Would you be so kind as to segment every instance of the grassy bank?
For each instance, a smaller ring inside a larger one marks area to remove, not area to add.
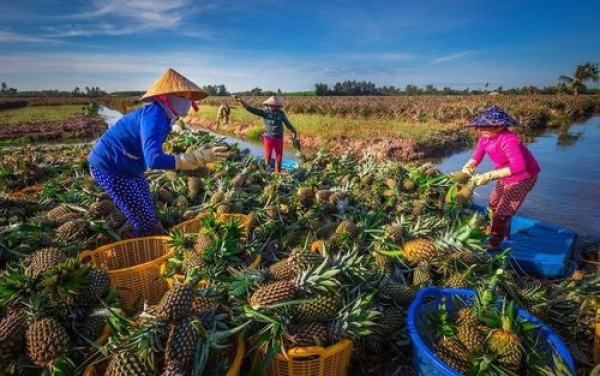
[[[330,115],[295,113],[287,115],[295,128],[304,136],[318,137],[326,140],[330,140],[342,137],[359,139],[376,137],[395,136],[406,138],[418,143],[430,143],[434,141],[441,135],[449,131],[465,132],[459,123],[446,124],[432,120],[424,123],[409,122],[399,119],[351,118],[347,119]],[[249,125],[248,138],[252,138],[261,133],[263,128],[263,123],[262,119],[246,111],[237,105],[231,112],[230,123],[235,124]],[[218,107],[205,105],[200,107],[200,111],[194,116],[211,121],[216,121],[216,115]],[[233,127],[228,127],[223,131],[233,133]]]

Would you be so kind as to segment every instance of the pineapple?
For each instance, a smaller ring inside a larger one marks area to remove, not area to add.
[[[456,370],[464,374],[468,373],[473,366],[466,350],[457,340],[444,337],[434,347],[435,354],[445,363]]]
[[[382,335],[386,336],[390,336],[394,334],[406,324],[405,316],[406,317],[404,310],[399,307],[392,306],[382,308],[382,315],[376,320],[379,324],[379,329]]]
[[[172,193],[166,189],[161,187],[156,192],[156,197],[158,201],[169,205],[174,202],[174,197]]]
[[[471,197],[472,197],[475,190],[475,185],[471,184],[468,184],[461,189],[455,194],[454,199],[456,203],[462,206],[468,206],[471,202]]]
[[[329,239],[334,233],[339,225],[337,221],[333,221],[324,224],[318,228],[315,234],[315,236],[319,239]]]
[[[101,217],[105,217],[109,215],[114,209],[115,207],[114,203],[110,200],[100,200],[102,201],[95,202],[90,205],[90,212],[91,212]]]
[[[89,223],[85,220],[81,219],[77,219],[65,223],[60,226],[56,231],[56,237],[59,242],[63,244],[66,244],[74,240],[79,240],[83,238],[87,233],[90,229]]]
[[[329,202],[329,199],[334,192],[327,190],[318,190],[315,195],[316,200],[320,203],[324,203]]]
[[[453,275],[446,281],[445,286],[452,288],[469,288],[469,279],[474,269],[475,265],[470,266],[464,273],[457,273]]]
[[[388,272],[391,271],[393,263],[392,262],[391,258],[378,252],[374,252],[372,253],[373,259],[373,264],[375,268],[379,270],[384,272]]]
[[[465,184],[469,182],[471,178],[471,175],[467,173],[463,172],[455,172],[457,173],[453,173],[449,174],[450,178],[454,179],[455,180],[460,184]]]
[[[402,181],[402,186],[405,192],[411,192],[415,190],[417,186],[416,182],[413,180],[409,178],[407,178]]]
[[[329,291],[337,287],[340,283],[334,278],[341,270],[333,268],[323,270],[328,266],[326,260],[319,267],[313,270],[307,270],[302,273],[292,281],[278,281],[258,288],[252,295],[249,300],[250,306],[267,306],[295,299],[302,293],[310,293],[315,290],[322,291]]]
[[[425,262],[421,262],[417,268],[415,268],[413,276],[413,286],[418,287],[424,287],[429,286],[433,284],[433,280],[430,269],[429,265]]]
[[[221,191],[216,191],[211,197],[210,201],[211,205],[216,206],[224,201],[225,197],[225,192]]]
[[[178,321],[190,315],[192,311],[193,299],[193,287],[190,283],[173,287],[166,292],[159,303],[156,312],[156,316],[159,320],[172,322],[174,321]]]
[[[54,248],[46,248],[37,251],[30,256],[30,263],[25,272],[28,276],[35,279],[40,277],[44,273],[50,269],[54,266],[66,260],[67,258],[64,252],[58,249]]]
[[[86,317],[83,321],[81,325],[81,329],[79,332],[83,337],[89,340],[94,341],[99,338],[102,334],[105,326],[106,326],[108,321],[106,316],[98,315],[91,315]]]
[[[308,302],[292,306],[292,314],[295,320],[302,323],[311,322],[331,321],[342,307],[343,301],[338,295],[332,294],[318,294],[307,298]]]
[[[183,259],[181,267],[182,271],[186,274],[191,273],[195,269],[202,269],[205,267],[205,263],[204,258],[202,253],[198,253],[196,250],[193,249],[189,250],[185,250],[183,254]]]
[[[291,252],[287,260],[288,262],[297,273],[309,269],[317,267],[324,261],[324,257],[314,252],[309,249],[301,248],[294,248]]]
[[[175,206],[176,206],[182,209],[186,209],[189,205],[189,203],[188,199],[184,196],[182,195],[183,196],[178,196],[175,200]]]
[[[231,180],[231,184],[236,187],[240,187],[244,186],[247,181],[247,174],[243,173],[239,173]]]
[[[192,306],[192,314],[197,317],[201,317],[203,314],[212,312],[216,310],[220,309],[221,305],[219,300],[210,297],[196,296],[193,301]]]
[[[499,362],[515,372],[519,370],[523,356],[521,341],[517,335],[517,334],[512,331],[512,318],[503,312],[504,313],[500,313],[500,320],[501,324],[500,328],[495,329],[490,332],[486,344],[490,351],[498,357]]]
[[[0,319],[0,367],[4,364],[9,363],[18,357],[23,351],[25,344],[25,318],[21,311],[14,310],[10,310],[4,318]]]
[[[310,322],[301,324],[290,327],[289,331],[290,333],[287,337],[285,342],[288,347],[298,347],[327,346],[329,341],[329,331],[326,324],[318,322]]]
[[[457,337],[464,346],[469,352],[472,352],[485,344],[485,337],[482,333],[480,329],[479,325],[467,322],[461,324],[457,327],[456,332]]]
[[[105,376],[155,376],[158,374],[137,356],[126,351],[121,351],[112,357],[109,363]]]
[[[55,317],[45,316],[40,312],[33,312],[33,321],[28,325],[25,333],[28,358],[36,365],[40,367],[46,367],[51,365],[54,360],[65,355],[70,348],[70,340],[67,332],[64,327]]]
[[[209,245],[212,241],[210,236],[206,233],[204,229],[203,228],[198,235],[196,242],[194,246],[194,251],[198,254],[203,254],[205,250]]]
[[[191,317],[186,317],[172,325],[169,331],[168,338],[164,354],[164,363],[167,368],[175,368],[182,371],[186,374],[190,373],[199,338],[199,334],[193,325],[193,321]]]
[[[200,193],[201,189],[201,180],[197,177],[192,176],[187,178],[187,191],[188,197],[191,201],[195,201],[198,197]]]
[[[346,236],[350,238],[353,238],[358,232],[358,228],[355,223],[352,222],[348,220],[343,220],[336,228],[335,233],[338,235]]]
[[[48,211],[47,216],[48,220],[55,225],[59,225],[71,220],[74,220],[81,217],[81,213],[72,209],[72,208],[65,204],[62,204]]]
[[[107,217],[106,219],[107,225],[110,229],[119,229],[125,223],[127,219],[126,218],[119,209],[114,209]]]
[[[402,224],[400,220],[396,220],[396,222],[390,225],[385,228],[385,237],[395,244],[399,244],[401,242],[403,234],[403,228]]]
[[[345,200],[348,196],[348,193],[344,191],[335,191],[329,198],[329,202],[334,205],[337,205],[341,200]]]
[[[414,288],[403,283],[396,282],[388,277],[383,280],[378,291],[379,297],[389,299],[400,304],[404,306],[410,305],[414,299],[416,295]]]
[[[388,178],[385,181],[385,183],[390,190],[395,190],[398,185],[398,183],[396,179]]]
[[[273,279],[278,281],[283,280],[290,280],[297,277],[297,272],[288,260],[289,259],[285,259],[277,262],[273,264],[269,267],[269,272]]]
[[[472,251],[468,250],[460,250],[451,254],[449,258],[452,262],[453,261],[459,262],[467,266],[473,265],[478,263],[482,261],[479,255]]]
[[[90,305],[104,298],[110,287],[110,279],[106,270],[99,268],[91,268],[87,275],[88,281],[84,288],[79,292],[78,297],[82,305]]]

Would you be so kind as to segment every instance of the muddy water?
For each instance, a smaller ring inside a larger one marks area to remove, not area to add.
[[[596,116],[583,123],[579,123],[557,129],[549,130],[538,136],[528,146],[538,161],[542,170],[537,184],[529,194],[519,213],[525,215],[572,229],[582,236],[600,239],[600,116]],[[439,168],[446,173],[459,170],[469,158],[472,151],[468,150],[450,156],[439,161]],[[477,187],[475,201],[480,204],[485,204],[494,185]],[[492,168],[491,162],[486,157],[477,171],[485,172]]]
[[[557,129],[548,130],[537,136],[528,146],[539,162],[542,170],[537,184],[530,194],[520,210],[522,214],[572,229],[582,236],[600,239],[600,116],[596,116],[583,123],[578,123]],[[436,161],[441,171],[447,173],[459,170],[472,154],[470,149]],[[244,140],[230,136],[223,136],[227,142],[238,144],[241,149],[248,148],[252,154],[262,156],[264,152],[261,142]],[[477,187],[475,201],[482,205],[486,203],[493,185]],[[100,112],[110,127],[121,117],[121,113],[103,107]],[[479,171],[488,171],[493,166],[487,157],[481,164]],[[287,148],[284,151],[285,158],[296,159],[293,149]]]

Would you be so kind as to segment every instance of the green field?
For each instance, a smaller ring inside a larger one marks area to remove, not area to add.
[[[48,106],[26,107],[15,109],[0,111],[0,125],[12,125],[27,122],[50,122],[64,120],[83,113],[83,107],[80,105],[63,105],[61,106]]]

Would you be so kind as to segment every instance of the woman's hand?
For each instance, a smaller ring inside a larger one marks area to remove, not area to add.
[[[206,144],[202,148],[195,151],[193,153],[199,163],[203,165],[207,163],[223,160],[228,158],[230,154],[226,146],[214,146],[210,144]]]
[[[175,170],[194,170],[198,168],[202,165],[194,154],[179,154],[175,156]]]
[[[232,95],[232,96],[236,102],[237,102],[241,105],[245,107],[246,107],[246,103],[240,98],[236,95]]]

